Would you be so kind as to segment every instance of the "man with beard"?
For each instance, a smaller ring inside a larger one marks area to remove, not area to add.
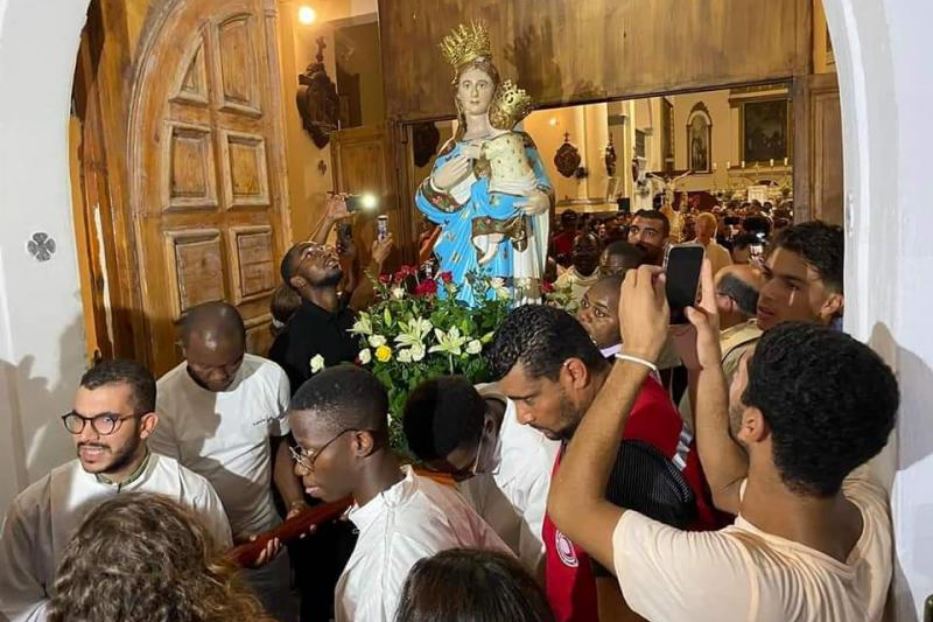
[[[575,238],[572,253],[572,265],[557,278],[554,286],[559,289],[569,288],[573,301],[579,303],[587,289],[597,282],[601,276],[598,268],[601,249],[598,237],[592,233],[582,233]]]
[[[501,392],[515,403],[518,422],[538,429],[550,439],[562,441],[562,448],[555,461],[554,473],[559,473],[562,453],[613,368],[578,321],[562,310],[540,305],[529,305],[513,310],[500,327],[486,355]],[[722,524],[712,507],[693,440],[661,384],[651,376],[643,381],[627,425],[621,431],[613,469],[605,495],[613,504],[629,503],[664,523],[690,529],[714,529]],[[545,573],[548,598],[559,622],[631,619],[611,572],[591,564],[585,552],[558,530],[547,516],[542,533],[546,549]]]
[[[232,545],[230,528],[219,498],[207,480],[182,466],[175,460],[149,451],[146,440],[157,426],[158,416],[155,411],[156,383],[151,373],[135,361],[111,360],[98,363],[81,378],[72,410],[61,417],[76,446],[78,458],[57,468],[19,494],[10,506],[0,538],[0,612],[14,622],[39,622],[45,620],[48,601],[65,547],[86,515],[105,500],[123,492],[137,491],[163,494],[195,510],[210,528],[217,546],[226,548]]]
[[[302,299],[301,305],[290,318],[284,331],[276,338],[268,356],[286,371],[293,394],[312,374],[312,360],[316,359],[323,366],[332,366],[342,362],[355,362],[360,349],[358,339],[348,332],[352,328],[358,309],[362,307],[365,296],[362,292],[371,288],[368,278],[356,290],[352,299],[340,296],[337,288],[344,274],[335,248],[311,241],[298,243],[287,252],[281,263],[280,270],[284,283],[297,292]],[[369,271],[373,276],[377,276],[392,247],[392,240],[390,236],[384,240],[377,240],[373,246],[373,264]]]
[[[661,212],[657,210],[640,210],[635,215],[629,228],[628,237],[628,242],[642,249],[645,254],[645,263],[659,266],[663,264],[666,249],[670,238],[670,224],[668,218]]]
[[[209,480],[219,495],[229,519],[236,544],[246,542],[253,536],[273,529],[282,522],[275,506],[270,484],[274,482],[290,518],[306,507],[300,482],[294,474],[285,436],[289,433],[286,415],[290,394],[288,380],[282,369],[273,362],[246,352],[246,333],[244,323],[236,307],[224,302],[210,302],[194,307],[186,313],[182,328],[182,343],[186,360],[158,380],[157,411],[161,422],[149,441],[153,451],[170,456]],[[261,555],[257,568],[246,569],[244,578],[260,599],[266,611],[280,621],[294,620],[297,611],[290,594],[290,572],[287,555],[281,555],[278,541],[274,540],[268,550]]]

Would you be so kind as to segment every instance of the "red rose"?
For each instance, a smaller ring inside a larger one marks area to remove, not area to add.
[[[554,290],[554,286],[550,283],[542,280],[541,287],[542,292],[547,293],[552,293]]]
[[[417,275],[417,269],[414,267],[409,265],[405,265],[400,268],[400,272],[404,273],[407,276],[413,276]]]
[[[443,272],[439,275],[441,280],[446,284],[450,284],[452,282],[453,278],[452,273],[449,271],[445,271],[447,272]]]
[[[380,274],[379,277],[379,282],[383,284],[388,284],[392,282],[392,276],[389,274]]]
[[[435,280],[426,279],[418,284],[418,285],[415,289],[415,295],[420,296],[432,295],[436,294],[437,290],[437,284]]]
[[[395,273],[394,278],[395,283],[399,284],[403,283],[408,276],[404,270],[405,269],[400,269]]]

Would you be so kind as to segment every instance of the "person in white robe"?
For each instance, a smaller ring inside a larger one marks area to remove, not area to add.
[[[542,530],[552,469],[560,444],[547,438],[538,431],[519,423],[514,402],[502,395],[494,384],[473,386],[463,377],[446,376],[426,381],[408,396],[403,421],[409,448],[432,469],[451,475],[464,497],[505,542],[533,576],[539,576],[544,555]]]
[[[231,530],[219,498],[208,481],[170,458],[149,452],[146,441],[159,421],[155,409],[156,385],[151,373],[133,361],[113,360],[99,363],[83,376],[74,401],[73,410],[61,417],[76,446],[78,458],[56,468],[17,496],[7,512],[0,537],[0,612],[12,622],[41,622],[46,619],[48,603],[64,549],[86,515],[102,502],[124,492],[137,491],[163,494],[193,509],[208,525],[218,547],[224,550],[232,545]]]
[[[421,559],[451,548],[474,548],[511,553],[489,525],[482,520],[455,489],[418,475],[409,467],[402,467],[389,446],[388,423],[388,397],[385,387],[370,372],[354,366],[345,365],[326,369],[305,382],[292,399],[289,412],[290,426],[299,446],[295,451],[296,471],[301,474],[308,494],[329,502],[351,496],[353,503],[347,515],[359,531],[357,544],[337,584],[335,595],[335,617],[337,622],[390,622],[394,620],[404,583],[412,566]]]

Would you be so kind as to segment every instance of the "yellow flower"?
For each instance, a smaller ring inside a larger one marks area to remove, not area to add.
[[[389,361],[392,357],[392,349],[386,345],[382,345],[376,348],[375,354],[375,358],[380,362],[384,363]]]

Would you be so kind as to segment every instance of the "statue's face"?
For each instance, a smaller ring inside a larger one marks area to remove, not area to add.
[[[469,115],[485,114],[488,110],[495,90],[495,85],[491,77],[481,69],[474,67],[463,72],[459,77],[456,96],[462,111]]]

